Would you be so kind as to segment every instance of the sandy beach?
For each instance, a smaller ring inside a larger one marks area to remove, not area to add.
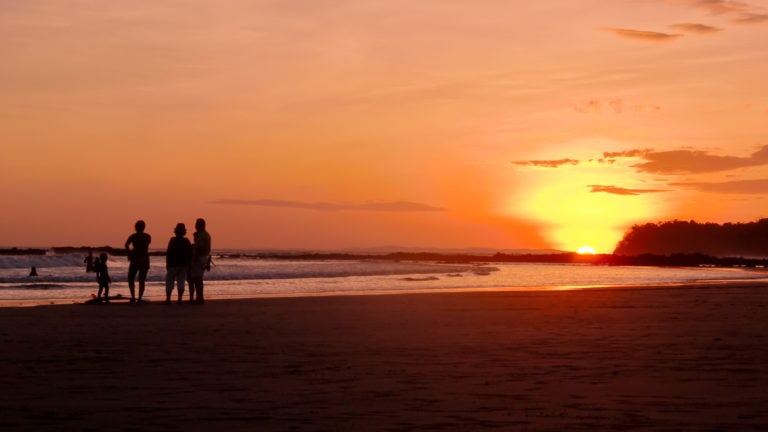
[[[755,431],[768,429],[768,289],[764,286],[693,287],[532,292],[496,292],[290,298],[209,301],[206,305],[62,305],[0,309],[0,383],[3,393],[0,405],[0,430],[309,431],[424,431],[516,430],[525,431]]]

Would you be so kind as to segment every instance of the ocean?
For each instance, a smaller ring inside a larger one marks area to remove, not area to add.
[[[624,267],[577,264],[497,263],[446,264],[433,262],[393,261],[373,257],[362,260],[328,260],[262,259],[242,256],[236,258],[214,257],[214,266],[206,275],[206,299],[289,296],[338,295],[485,290],[533,290],[580,289],[610,286],[647,286],[725,281],[767,280],[768,273],[761,269]],[[34,304],[83,302],[97,292],[95,273],[85,273],[84,254],[73,253],[0,256],[0,302]],[[145,297],[152,301],[164,300],[165,257],[152,257]],[[126,257],[110,257],[108,263],[111,279],[110,294],[129,296],[126,278],[128,263]],[[38,276],[29,276],[32,265],[36,267]]]

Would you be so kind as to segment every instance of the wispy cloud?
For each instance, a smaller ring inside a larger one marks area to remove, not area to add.
[[[588,185],[590,192],[595,193],[606,193],[618,195],[637,195],[650,193],[654,193],[667,192],[667,190],[657,189],[632,189],[619,187],[611,185]]]
[[[555,160],[540,160],[518,161],[514,161],[510,163],[514,165],[525,166],[530,166],[548,168],[557,168],[564,165],[577,165],[580,163],[578,160],[567,158],[563,159]]]
[[[674,34],[650,31],[616,28],[604,28],[603,30],[610,32],[620,37],[630,39],[651,42],[671,42],[683,36],[682,34]]]
[[[654,151],[651,149],[630,149],[632,150],[627,150],[616,152],[604,152],[603,157],[608,159],[625,157],[624,158],[638,157],[642,157],[649,153],[651,153]]]
[[[730,0],[660,0],[667,3],[671,3],[689,5],[694,8],[703,9],[708,11],[713,14],[718,14],[745,13],[754,8],[745,2]]]
[[[556,159],[552,160],[538,160],[516,161],[509,162],[512,165],[543,168],[559,168],[563,166],[577,166],[583,163],[615,164],[619,158],[641,158],[650,153],[653,153],[653,150],[647,149],[636,149],[617,152],[604,152],[603,157],[599,158],[584,160],[583,161],[569,158]]]
[[[669,186],[690,188],[703,192],[708,192],[728,194],[753,194],[768,195],[768,179],[759,179],[757,180],[740,180],[724,182],[687,182],[671,183]]]
[[[705,173],[719,172],[744,168],[768,165],[768,144],[746,157],[724,155],[716,155],[706,151],[688,149],[665,151],[655,151],[651,149],[632,149],[615,152],[605,151],[602,158],[590,159],[586,162],[596,162],[602,164],[614,164],[620,159],[635,159],[640,161],[630,166],[640,172],[653,174],[668,175]],[[564,165],[580,165],[583,161],[567,158],[554,160],[535,160],[510,162],[514,165],[551,168],[558,168]],[[599,192],[606,192],[606,190],[595,190]]]
[[[743,13],[750,10],[751,6],[749,4],[742,2],[730,0],[683,0],[686,2],[695,5],[695,6],[707,9],[716,14],[737,13]]]
[[[340,203],[314,202],[307,202],[280,200],[262,199],[252,200],[230,199],[221,199],[219,200],[210,201],[211,204],[267,207],[288,208],[321,211],[371,211],[394,212],[436,212],[443,211],[446,209],[429,205],[405,201],[389,202],[369,202],[360,204]]]
[[[765,9],[746,2],[730,0],[661,0],[668,3],[687,4],[694,8],[706,10],[715,15],[725,15],[730,17],[734,23],[746,24],[760,23],[768,21],[768,14]]]
[[[688,33],[707,34],[719,32],[723,30],[723,29],[707,25],[695,23],[680,23],[671,25],[670,27],[676,30]]]
[[[627,150],[616,152],[603,152],[603,157],[596,159],[596,162],[603,164],[615,164],[619,159],[636,158],[642,158],[649,153],[653,153],[653,149],[633,149],[631,150]]]
[[[678,150],[658,152],[648,152],[642,155],[644,162],[632,166],[642,172],[658,174],[704,173],[725,171],[740,168],[759,166],[768,164],[768,146],[765,146],[747,157],[713,155],[705,151],[689,150]]]
[[[734,22],[742,24],[757,24],[761,23],[768,22],[768,13],[747,13],[742,15],[738,18],[734,19]]]
[[[627,101],[622,98],[612,98],[608,99],[591,99],[574,106],[574,110],[580,113],[595,114],[611,113],[615,114],[632,113],[640,114],[647,113],[659,113],[662,109],[661,105],[644,103],[635,103]]]

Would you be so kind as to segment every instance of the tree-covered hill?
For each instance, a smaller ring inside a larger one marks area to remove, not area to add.
[[[698,223],[694,221],[673,221],[635,225],[625,235],[615,249],[614,254],[623,255],[657,254],[664,255],[680,253],[687,254],[695,253],[716,256],[768,257],[768,219],[761,219],[755,222],[718,224],[714,223]]]

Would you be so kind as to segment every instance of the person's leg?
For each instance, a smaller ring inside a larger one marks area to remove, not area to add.
[[[196,298],[195,302],[199,304],[203,304],[204,302],[204,285],[203,278],[204,277],[200,276],[195,278],[196,280]]]
[[[176,279],[178,290],[178,303],[181,304],[182,302],[185,289],[185,282],[187,273],[187,269],[185,267],[181,267],[177,270]]]
[[[193,303],[195,298],[195,294],[196,288],[194,280],[190,273],[187,274],[187,279],[189,287],[189,299],[190,303]],[[189,271],[192,272],[191,268]]]
[[[135,302],[135,282],[136,276],[138,269],[132,262],[129,266],[128,275],[128,284],[131,297],[131,302]]]
[[[104,301],[105,303],[109,303],[109,283],[107,282],[105,283],[104,284]]]
[[[103,288],[103,286],[100,281],[97,295],[97,299],[101,299]]]
[[[138,300],[141,300],[144,294],[146,277],[147,277],[148,268],[143,268],[138,271],[139,291],[138,296]]]
[[[166,274],[165,282],[166,294],[166,304],[170,304],[171,295],[173,290],[173,286],[175,278],[174,268],[169,268]]]
[[[207,261],[207,257],[199,257],[192,263],[191,272],[191,283],[194,287],[195,295],[194,303],[200,304],[204,302],[204,295],[203,297],[204,287],[203,278]]]

